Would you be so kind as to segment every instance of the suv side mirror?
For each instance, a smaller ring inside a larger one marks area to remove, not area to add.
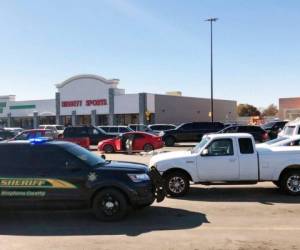
[[[208,154],[209,153],[207,148],[206,148],[201,152],[201,156],[207,156]]]
[[[102,154],[101,157],[102,159],[106,160],[106,156]]]

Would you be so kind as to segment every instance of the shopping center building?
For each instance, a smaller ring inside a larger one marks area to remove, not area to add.
[[[293,120],[300,117],[300,97],[294,97],[292,98],[280,98],[279,101],[279,117],[280,119],[289,120]]]
[[[0,96],[0,122],[6,126],[30,128],[36,127],[40,124],[52,124],[75,125],[89,124],[96,125],[117,125],[121,124],[140,123],[144,124],[151,123],[168,123],[179,124],[184,122],[199,121],[210,121],[210,99],[206,98],[190,97],[184,97],[175,92],[168,94],[161,94],[141,93],[127,94],[124,89],[119,88],[119,79],[106,79],[100,76],[94,75],[77,75],[66,80],[56,85],[57,91],[55,94],[55,99],[22,101],[18,101],[14,95]],[[237,101],[214,99],[214,117],[216,121],[227,122],[231,122],[236,121],[237,115]]]

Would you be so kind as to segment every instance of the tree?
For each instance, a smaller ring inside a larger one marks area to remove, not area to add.
[[[261,113],[260,112],[257,108],[257,107],[254,106],[249,104],[239,104],[237,108],[238,110],[238,115],[241,116],[260,116]]]
[[[262,115],[265,116],[276,116],[278,113],[278,109],[276,105],[272,104],[271,103],[268,107],[263,110]]]

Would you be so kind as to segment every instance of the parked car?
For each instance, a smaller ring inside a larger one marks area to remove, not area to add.
[[[5,127],[4,130],[10,131],[14,133],[16,135],[23,131],[24,131],[24,129],[19,127]]]
[[[153,131],[156,132],[167,131],[165,130],[175,129],[176,127],[176,125],[170,124],[151,124],[147,126],[149,127],[148,128]]]
[[[27,140],[35,138],[43,137],[52,138],[50,139],[55,139],[56,138],[56,134],[51,130],[45,129],[32,129],[30,130],[24,130],[24,131],[20,133],[16,136],[10,139],[11,140],[17,141],[20,140]]]
[[[283,130],[277,135],[281,137],[284,136],[292,136],[299,135],[300,133],[300,121],[299,119],[295,119],[297,120],[286,123],[283,129]]]
[[[291,195],[300,195],[300,147],[274,147],[256,148],[253,136],[249,134],[211,134],[203,137],[200,143],[190,151],[179,151],[159,154],[151,158],[150,163],[150,167],[156,167],[165,181],[165,187],[168,194],[172,196],[184,196],[189,190],[190,181],[206,185],[247,184],[255,184],[262,181],[271,181],[283,191]]]
[[[63,125],[49,125],[45,124],[43,125],[39,125],[39,128],[42,129],[48,129],[53,130],[53,132],[57,134],[57,137],[62,134],[63,134],[63,132],[65,128]]]
[[[169,130],[165,131],[163,137],[163,142],[164,140],[166,146],[174,146],[176,142],[199,142],[204,134],[210,133],[217,132],[223,129],[224,128],[224,124],[219,122],[193,122],[189,123],[185,123],[180,125],[174,129]]]
[[[103,140],[115,137],[115,135],[112,135],[107,133],[103,130],[99,128],[92,126],[68,126],[70,127],[66,127],[63,134],[63,138],[73,138],[88,137],[91,145],[98,145],[98,141],[99,142]]]
[[[102,152],[108,153],[112,153],[117,152],[126,151],[126,141],[130,138],[132,138],[132,151],[134,152],[143,151],[147,152],[152,151],[156,149],[162,148],[164,144],[161,137],[151,134],[144,132],[129,132],[121,135],[115,138],[113,138],[101,141],[98,145],[98,150]]]
[[[10,139],[14,137],[15,137],[15,133],[11,131],[3,129],[0,129],[0,141]]]
[[[287,122],[288,121],[273,121],[266,123],[261,126],[264,130],[268,132],[270,139],[274,139],[277,138],[279,132],[281,132]]]
[[[152,132],[151,131],[148,127],[147,125],[143,124],[129,124],[128,127],[134,131],[148,132]]]
[[[268,132],[259,126],[249,125],[233,125],[235,126],[231,126],[227,127],[217,133],[247,133],[251,134],[254,138],[256,142],[264,142],[270,139],[269,138]]]
[[[131,132],[134,131],[127,126],[124,126],[121,125],[117,126],[99,126],[97,127],[105,131],[106,133],[114,135],[119,135],[123,133]]]
[[[43,206],[51,206],[51,208],[81,208],[91,210],[98,219],[106,221],[110,221],[122,219],[128,212],[130,207],[135,208],[139,208],[150,206],[155,199],[160,203],[164,198],[164,193],[162,180],[157,170],[147,168],[145,165],[125,162],[107,161],[93,153],[75,144],[66,142],[56,141],[46,141],[34,139],[26,142],[4,142],[0,143],[0,173],[1,193],[0,200],[1,206],[32,206],[36,207]]]

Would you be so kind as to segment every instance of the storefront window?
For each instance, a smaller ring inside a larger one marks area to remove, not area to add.
[[[80,125],[90,125],[91,123],[91,116],[89,115],[81,115],[77,116],[77,123]]]
[[[108,122],[108,115],[97,115],[96,125],[101,125],[106,126],[104,125],[109,125]]]
[[[71,116],[62,116],[61,118],[62,124],[60,125],[68,126],[72,125],[72,120]]]
[[[26,129],[32,129],[33,127],[33,118],[31,117],[13,117],[15,118],[11,118],[11,127],[20,127]]]
[[[139,123],[138,114],[118,114],[116,115],[115,116],[117,125],[123,125],[134,124]]]
[[[44,117],[39,117],[39,125],[48,124],[56,124],[56,117],[54,116],[42,116]]]

